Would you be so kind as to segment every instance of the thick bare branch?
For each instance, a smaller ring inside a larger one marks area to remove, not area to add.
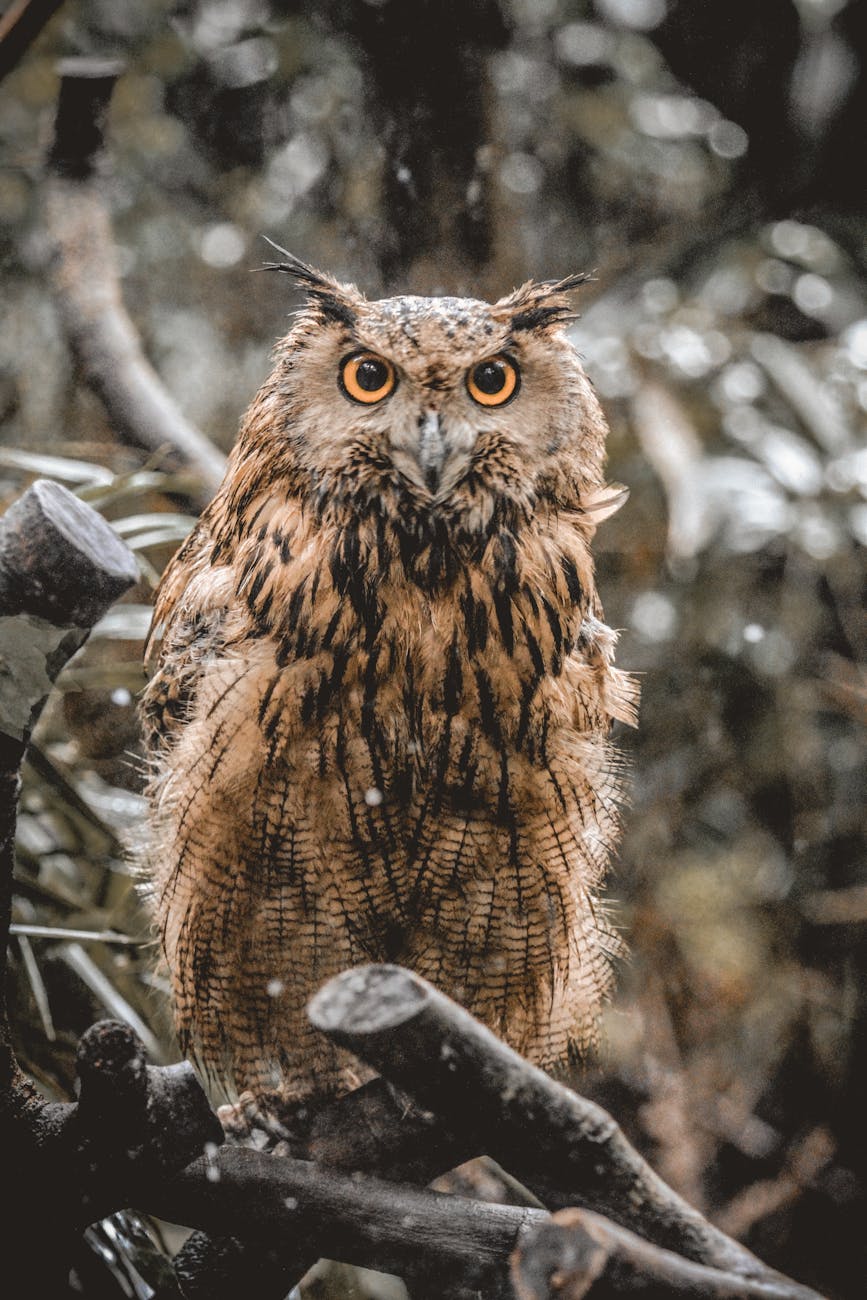
[[[589,1205],[649,1240],[697,1262],[749,1279],[786,1282],[739,1244],[724,1235],[666,1185],[635,1150],[607,1112],[559,1084],[521,1058],[460,1007],[419,977],[396,966],[367,966],[347,972],[327,983],[309,1005],[313,1025],[372,1065],[422,1105],[441,1117],[449,1128],[476,1138],[477,1150],[493,1156],[550,1206]],[[789,1281],[789,1294],[801,1300],[815,1300],[814,1293]]]
[[[492,1204],[396,1184],[359,1174],[350,1175],[308,1163],[241,1148],[223,1147],[210,1160],[200,1159],[167,1184],[156,1189],[143,1208],[159,1216],[221,1234],[233,1234],[272,1245],[280,1241],[313,1259],[323,1255],[405,1276],[429,1275],[433,1267],[439,1278],[460,1280],[463,1285],[482,1287],[488,1293],[508,1295],[508,1257],[530,1229],[548,1219],[546,1211]]]
[[[280,1126],[286,1137],[281,1146],[295,1158],[340,1170],[379,1175],[390,1180],[422,1186],[471,1155],[466,1137],[456,1137],[430,1113],[419,1110],[410,1099],[379,1078],[346,1095],[299,1106],[296,1112],[280,1106]],[[173,1262],[187,1296],[213,1300],[233,1300],[240,1288],[254,1290],[259,1300],[281,1300],[314,1262],[317,1255],[305,1250],[303,1239],[281,1250],[236,1236],[219,1238],[196,1231]],[[228,1122],[236,1136],[244,1134],[248,1120],[236,1110]]]
[[[0,521],[0,618],[23,614],[35,616],[58,627],[75,626],[87,632],[117,599],[139,579],[138,565],[131,551],[99,514],[60,485],[47,480],[38,480],[11,506]]]
[[[46,230],[51,244],[53,285],[70,346],[88,382],[103,402],[117,434],[125,441],[152,451],[169,448],[197,474],[202,486],[198,504],[208,501],[222,479],[226,461],[222,453],[183,415],[144,355],[139,336],[123,304],[115,251],[108,214],[96,178],[104,145],[104,123],[113,88],[123,65],[89,59],[69,59],[60,64],[62,83],[43,192]]]
[[[187,1295],[221,1297],[245,1287],[267,1300],[285,1296],[291,1272],[322,1254],[401,1275],[413,1282],[434,1282],[442,1295],[454,1285],[481,1290],[486,1298],[507,1294],[505,1253],[514,1241],[510,1277],[519,1300],[576,1299],[584,1295],[675,1294],[716,1300],[799,1300],[815,1294],[778,1275],[750,1279],[686,1260],[589,1211],[569,1208],[552,1217],[542,1210],[501,1205],[411,1188],[358,1174],[351,1175],[288,1158],[237,1148],[224,1148],[206,1160],[198,1160],[170,1182],[157,1185],[142,1206],[152,1213],[207,1230],[216,1237],[195,1236],[176,1262]]]

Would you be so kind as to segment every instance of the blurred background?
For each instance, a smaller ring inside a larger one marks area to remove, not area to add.
[[[58,57],[117,56],[126,62],[112,101],[100,194],[111,216],[122,294],[148,355],[185,416],[225,451],[295,303],[284,278],[249,274],[270,252],[263,234],[374,295],[406,291],[498,296],[526,278],[592,269],[573,335],[610,418],[610,476],[631,488],[629,504],[599,531],[597,564],[608,621],[622,630],[619,664],[643,674],[641,728],[622,737],[632,770],[632,799],[610,893],[630,949],[606,1023],[606,1048],[576,1085],[605,1103],[670,1184],[771,1263],[836,1298],[864,1295],[867,1164],[867,873],[864,860],[865,566],[867,531],[867,195],[863,164],[867,113],[867,5],[854,0],[415,0],[324,0],[316,6],[273,0],[67,0],[0,84],[0,506],[38,475],[58,478],[105,512],[141,559],[142,580],[62,675],[30,754],[19,826],[13,959],[20,1058],[52,1097],[69,1095],[76,1035],[95,1017],[131,1019],[157,1060],[175,1059],[164,990],[124,847],[143,819],[135,703],[153,584],[191,523],[197,485],[169,452],[151,455],[126,441],[75,364],[51,284],[43,168],[58,96]],[[95,1229],[78,1279],[88,1295],[152,1295],[161,1271],[154,1242],[129,1218]],[[383,1283],[354,1276],[352,1294],[384,1295]]]

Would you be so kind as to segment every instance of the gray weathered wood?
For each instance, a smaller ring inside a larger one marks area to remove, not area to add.
[[[357,967],[328,982],[311,1001],[307,1010],[312,1023],[334,1041],[352,1051],[444,1121],[449,1129],[473,1137],[479,1153],[490,1154],[552,1208],[579,1205],[593,1208],[659,1246],[673,1250],[687,1258],[743,1278],[787,1283],[789,1296],[814,1300],[814,1292],[776,1274],[738,1243],[721,1232],[664,1183],[628,1141],[610,1114],[533,1067],[449,998],[416,975],[395,965]]]
[[[508,1258],[529,1230],[549,1218],[546,1211],[491,1204],[387,1182],[361,1174],[350,1175],[304,1162],[240,1148],[223,1147],[208,1160],[198,1161],[156,1190],[142,1209],[171,1220],[192,1224],[219,1235],[238,1235],[267,1245],[282,1240],[313,1260],[321,1255],[409,1277],[434,1275],[443,1282],[451,1280],[484,1289],[487,1295],[509,1295]]]

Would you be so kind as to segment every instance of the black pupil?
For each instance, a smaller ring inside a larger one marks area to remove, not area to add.
[[[504,364],[499,361],[489,361],[479,365],[474,371],[474,383],[480,391],[488,395],[494,395],[501,392],[506,382],[506,372]]]
[[[376,392],[386,384],[388,377],[388,371],[384,363],[373,358],[368,358],[361,361],[357,367],[356,378],[359,387],[367,392]]]

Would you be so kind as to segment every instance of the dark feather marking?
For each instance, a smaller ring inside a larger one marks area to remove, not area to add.
[[[478,668],[475,671],[475,677],[479,698],[479,706],[480,718],[484,731],[497,743],[501,742],[501,730],[497,716],[495,699],[490,679],[484,669]]]
[[[474,628],[474,616],[476,603],[468,576],[467,578],[464,591],[459,598],[459,604],[464,621],[464,625],[467,636],[467,652],[469,656],[475,655],[476,649],[476,640]]]
[[[514,819],[509,796],[509,780],[508,753],[504,748],[500,753],[500,780],[498,789],[497,818],[501,824],[511,824]]]
[[[300,708],[300,716],[301,720],[305,725],[311,722],[316,712],[317,690],[317,684],[310,682],[305,688],[302,696]]]
[[[560,615],[548,599],[541,596],[542,607],[549,625],[556,653],[559,654],[562,650],[564,638],[562,623]]]
[[[251,608],[251,612],[260,630],[269,631],[271,626],[270,617],[273,604],[273,590],[268,592],[257,608]]]
[[[342,617],[342,610],[339,605],[328,623],[322,638],[322,648],[326,650],[330,649]]]
[[[344,646],[334,652],[332,672],[328,681],[329,690],[333,695],[338,692],[350,660],[350,651]]]
[[[503,646],[510,657],[514,651],[514,633],[511,596],[497,582],[490,582],[491,595],[500,630]]]
[[[477,763],[473,761],[474,747],[474,736],[470,730],[464,740],[458,760],[458,770],[462,778],[461,784],[452,790],[452,803],[454,807],[468,811],[475,807],[477,802],[474,791],[475,780],[478,768]]]
[[[487,646],[489,629],[488,609],[484,601],[478,601],[475,610],[474,633],[476,641],[479,651],[484,652]]]
[[[381,647],[375,644],[369,653],[363,676],[363,697],[361,711],[361,729],[363,737],[368,738],[375,723],[376,700],[379,681],[377,673],[378,663]]]
[[[545,669],[545,665],[543,656],[537,640],[529,628],[525,629],[524,637],[531,659],[537,680],[544,675]]]
[[[548,750],[547,748],[550,725],[550,714],[546,709],[542,716],[542,720],[538,746],[538,753],[541,764],[547,768],[549,765]]]
[[[337,322],[343,325],[350,330],[354,329],[357,323],[357,315],[347,304],[333,293],[323,292],[316,290],[308,290],[308,297],[315,305],[326,320]]]
[[[517,332],[549,328],[555,325],[563,325],[578,319],[578,315],[567,306],[563,305],[552,304],[535,306],[517,313],[511,319],[511,329],[513,333]]]
[[[510,806],[508,823],[509,839],[509,863],[514,872],[517,911],[522,917],[524,912],[524,904],[517,820]],[[527,962],[527,969],[531,969],[530,964]]]
[[[267,498],[262,500],[257,508],[250,518],[246,522],[246,526],[249,531],[253,530],[268,502]],[[236,509],[241,517],[248,506],[251,498],[251,494],[249,491],[236,502]]]
[[[558,780],[553,772],[549,771],[548,775],[551,783],[557,796],[563,812],[568,815],[568,804],[562,789]]]
[[[428,589],[433,589],[437,584],[444,567],[443,562],[443,557],[440,548],[435,545],[431,545],[428,553],[427,572],[426,576]]]
[[[501,529],[496,538],[495,557],[495,566],[498,579],[504,588],[513,594],[517,589],[517,563],[518,555],[515,537],[509,529]]]
[[[291,634],[295,630],[305,596],[305,592],[307,583],[307,577],[305,576],[294,590],[288,604],[285,626],[287,631]]]
[[[463,686],[462,657],[461,648],[457,633],[454,633],[448,654],[446,670],[443,681],[443,705],[447,715],[455,715],[461,706]]]
[[[521,748],[528,732],[531,714],[531,705],[538,686],[538,679],[534,681],[527,678],[522,686],[518,728],[515,737],[515,744],[517,748]]]
[[[268,683],[260,703],[258,711],[258,721],[261,727],[264,723],[266,714],[274,691],[280,680],[280,674],[275,674]]]
[[[257,554],[251,554],[246,559],[241,569],[239,580],[236,587],[236,592],[240,595],[253,570],[258,562],[259,558]]]
[[[574,561],[564,554],[561,558],[561,566],[567,585],[570,598],[575,606],[579,606],[585,597]]]

